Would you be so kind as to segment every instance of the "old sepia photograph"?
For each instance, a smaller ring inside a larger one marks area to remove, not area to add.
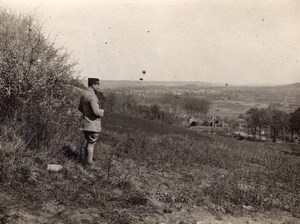
[[[300,224],[300,0],[58,0],[0,0],[0,224]]]

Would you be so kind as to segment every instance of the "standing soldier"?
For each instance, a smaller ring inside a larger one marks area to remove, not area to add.
[[[80,128],[83,132],[86,143],[84,150],[83,164],[90,167],[93,163],[94,146],[101,130],[101,118],[104,114],[104,110],[100,108],[98,99],[96,93],[100,91],[100,82],[98,78],[88,78],[88,88],[83,93],[80,98],[80,100],[78,108],[80,112],[82,112],[81,128]]]

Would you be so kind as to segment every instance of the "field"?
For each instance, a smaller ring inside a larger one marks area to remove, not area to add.
[[[247,142],[243,142],[219,136],[198,133],[181,128],[146,120],[133,118],[111,113],[106,115],[103,125],[105,130],[101,136],[101,141],[96,150],[96,162],[101,171],[87,170],[77,163],[75,147],[68,143],[64,154],[61,148],[53,151],[24,151],[21,140],[16,139],[12,142],[1,142],[1,188],[0,207],[2,223],[170,223],[284,223],[297,224],[300,219],[300,157],[283,153],[283,150],[291,149],[296,145]],[[64,168],[60,173],[48,172],[45,167],[50,163],[62,164]],[[15,161],[8,166],[7,161]]]
[[[245,112],[251,108],[251,107],[264,108],[268,107],[268,104],[264,102],[258,102],[253,100],[249,101],[233,100],[215,100],[212,102],[212,106],[210,109],[210,113],[208,113],[212,116],[225,117],[233,119],[238,117],[239,115],[247,113]]]

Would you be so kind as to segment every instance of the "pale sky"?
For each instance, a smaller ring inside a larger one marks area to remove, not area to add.
[[[238,84],[260,84],[265,83],[282,84],[300,82],[300,0],[145,0],[0,0],[0,7],[19,12],[30,14],[44,23],[45,34],[53,38],[58,35],[56,40],[57,46],[64,46],[78,62],[77,70],[81,70],[81,75],[87,77],[99,77],[106,80],[136,80],[140,78],[151,81],[196,81]]]

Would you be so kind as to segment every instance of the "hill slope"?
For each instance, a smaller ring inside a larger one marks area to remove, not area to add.
[[[300,186],[299,157],[284,154],[280,150],[295,146],[236,141],[228,138],[200,134],[177,127],[170,126],[165,124],[108,113],[103,121],[104,131],[96,149],[96,163],[100,170],[91,170],[83,168],[76,160],[77,152],[71,144],[67,145],[64,152],[60,149],[49,151],[24,151],[21,140],[16,139],[12,142],[2,142],[0,152],[1,172],[0,223],[158,223],[162,222],[169,223],[270,223],[297,223],[300,210]],[[47,171],[46,166],[50,163],[63,164],[63,170],[57,173]],[[229,215],[242,216],[235,217]]]

